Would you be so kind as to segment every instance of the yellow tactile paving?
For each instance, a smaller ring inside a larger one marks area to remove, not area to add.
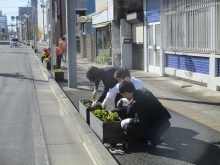
[[[177,105],[175,105],[170,101],[164,100],[160,100],[160,101],[165,107],[169,108],[169,109],[181,114],[182,115],[183,115],[200,123],[210,128],[219,132],[220,132],[220,122],[212,120],[199,114],[195,113]]]

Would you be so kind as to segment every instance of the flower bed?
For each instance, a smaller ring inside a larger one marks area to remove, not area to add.
[[[51,63],[49,62],[47,62],[47,69],[50,70],[51,70]]]
[[[89,126],[90,124],[90,111],[92,111],[98,108],[99,107],[95,107],[91,108],[92,101],[91,100],[83,99],[81,100],[79,100],[79,112],[81,115],[86,121]]]
[[[116,113],[108,114],[108,112],[104,110],[96,110],[90,112],[90,126],[102,142],[106,143],[106,142],[110,143],[114,143],[123,142],[123,138],[124,136],[123,131],[121,127],[121,123],[118,117],[118,114]]]
[[[53,75],[56,81],[63,81],[64,79],[64,72],[60,69],[54,69]]]

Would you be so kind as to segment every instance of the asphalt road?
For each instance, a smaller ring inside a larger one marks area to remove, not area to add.
[[[34,89],[33,81],[30,63],[28,55],[29,55],[28,48],[24,46],[13,48],[8,47],[10,42],[0,41],[0,106],[1,104],[0,111],[0,165],[25,165],[35,164],[41,160],[45,155],[40,156],[36,156],[36,153],[39,153],[37,145],[41,146],[43,144],[44,148],[45,146],[44,141],[39,139],[44,139],[42,133],[39,132],[39,128],[37,125],[42,121],[36,116],[33,115],[37,113],[36,95]],[[38,138],[34,136],[38,134]]]

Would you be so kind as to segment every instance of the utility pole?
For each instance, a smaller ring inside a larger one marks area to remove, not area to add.
[[[53,0],[50,0],[49,3],[49,13],[50,29],[50,39],[49,41],[51,49],[51,69],[53,72],[54,68],[54,64],[56,63],[56,47],[55,47],[53,38],[54,36],[54,26],[53,11]]]
[[[66,0],[66,21],[67,27],[66,25],[67,37],[67,47],[68,65],[68,87],[71,88],[76,88],[77,86],[77,69],[76,46],[76,19],[75,4],[75,0]]]
[[[45,7],[44,0],[40,1],[42,2],[41,6],[43,13],[43,41],[45,41],[45,31],[44,18],[44,9]]]

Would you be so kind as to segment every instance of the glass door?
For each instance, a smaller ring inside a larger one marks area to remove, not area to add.
[[[148,50],[149,72],[153,72],[159,74],[160,74],[161,68],[161,54],[162,56],[161,49],[161,29],[160,22],[157,22],[153,23],[149,23],[148,30]]]

